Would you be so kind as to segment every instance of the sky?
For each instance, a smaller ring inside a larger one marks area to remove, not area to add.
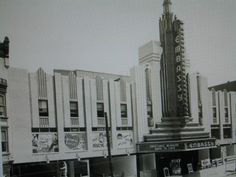
[[[159,40],[159,26],[158,21],[162,13],[162,6],[163,0],[0,0],[0,40],[3,41],[4,37],[8,36],[10,40],[10,66],[14,67],[27,69],[31,72],[35,72],[41,66],[46,72],[53,73],[53,69],[79,69],[91,71],[119,74],[129,74],[130,68],[138,64],[138,48],[151,40]],[[209,86],[226,82],[236,80],[236,0],[172,0],[172,10],[184,23],[186,55],[190,60],[191,66],[191,72],[198,72],[207,77]]]

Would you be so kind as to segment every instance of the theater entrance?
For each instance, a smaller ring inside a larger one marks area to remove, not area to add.
[[[160,153],[156,153],[156,167],[158,175],[159,176],[168,176],[168,172],[171,175],[183,175],[193,172],[191,171],[196,171],[198,166],[198,151],[185,151],[181,152],[170,152]]]

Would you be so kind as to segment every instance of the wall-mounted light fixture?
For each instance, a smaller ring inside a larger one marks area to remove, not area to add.
[[[103,151],[103,154],[104,158],[107,158],[107,155],[105,151]]]
[[[128,149],[126,149],[127,156],[130,156],[130,153]]]
[[[46,162],[47,164],[51,162],[50,161],[48,155],[46,155],[45,160],[46,158]]]
[[[81,160],[79,155],[80,154],[76,153],[76,157],[79,162]]]

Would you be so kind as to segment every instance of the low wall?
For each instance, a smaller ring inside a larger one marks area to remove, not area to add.
[[[192,174],[185,175],[184,177],[221,177],[226,176],[225,170],[225,166],[223,165],[221,165],[221,166],[209,168],[198,171]]]

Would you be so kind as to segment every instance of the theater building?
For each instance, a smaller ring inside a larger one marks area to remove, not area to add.
[[[185,59],[184,37],[183,22],[171,13],[171,1],[165,0],[163,4],[163,14],[159,21],[160,43],[152,42],[142,47],[139,54],[141,67],[134,69],[134,75],[138,75],[144,72],[143,82],[146,83],[146,90],[141,88],[144,84],[136,84],[136,90],[143,92],[143,98],[139,97],[135,98],[141,100],[142,106],[137,100],[137,111],[145,106],[147,111],[143,113],[148,113],[153,120],[150,121],[150,118],[143,120],[144,115],[137,113],[137,118],[141,123],[138,125],[145,125],[143,121],[149,122],[149,128],[144,129],[139,138],[137,143],[138,163],[142,172],[142,167],[147,161],[142,159],[142,154],[153,152],[152,161],[156,161],[156,173],[161,176],[164,176],[164,173],[175,175],[188,173],[190,168],[197,170],[201,160],[210,158],[209,149],[216,148],[215,139],[210,137],[208,118],[208,109],[209,105],[207,85],[206,79],[198,74],[189,75],[189,62]],[[142,82],[141,77],[137,77],[136,82]],[[158,101],[158,106],[154,104]]]
[[[7,37],[1,45],[0,57],[0,106],[2,154],[4,172],[5,176],[30,176],[34,177],[41,176],[60,176],[64,173],[71,177],[86,176],[95,177],[106,176],[110,174],[108,156],[105,112],[108,118],[108,128],[114,175],[130,177],[138,176],[139,177],[148,176],[180,175],[205,168],[212,159],[224,158],[235,154],[236,98],[235,90],[227,90],[219,91],[215,88],[208,89],[207,78],[198,73],[189,74],[190,61],[185,58],[183,22],[172,14],[170,0],[164,0],[163,7],[163,14],[159,22],[160,30],[160,41],[151,41],[139,48],[139,64],[130,69],[130,75],[121,75],[79,70],[71,70],[55,69],[53,74],[48,74],[41,68],[31,73],[24,69],[9,67],[8,60],[8,51],[9,41]]]

